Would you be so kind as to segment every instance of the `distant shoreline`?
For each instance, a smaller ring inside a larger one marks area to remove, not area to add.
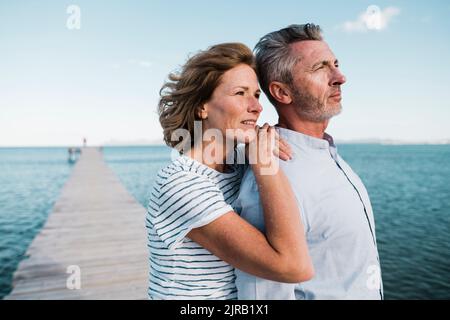
[[[34,146],[0,146],[0,149],[9,149],[30,148],[68,148],[72,147],[83,148],[83,146],[77,145],[60,145],[52,146],[38,145]],[[91,145],[87,146],[88,148],[95,147],[93,148],[104,147],[108,147],[106,148],[115,147],[159,147],[157,146],[163,147],[167,145],[163,144],[141,144],[143,145],[137,144],[125,144],[121,145]]]

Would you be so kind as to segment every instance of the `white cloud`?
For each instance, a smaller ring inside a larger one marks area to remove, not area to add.
[[[400,9],[396,7],[387,7],[383,10],[376,6],[369,6],[366,11],[361,13],[356,20],[352,21],[346,21],[338,28],[347,32],[365,32],[371,30],[381,31],[386,29],[394,16],[399,15]]]

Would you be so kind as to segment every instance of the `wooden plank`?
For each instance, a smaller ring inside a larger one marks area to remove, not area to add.
[[[146,276],[147,271],[138,265],[133,266],[117,265],[112,266],[89,268],[82,266],[82,273],[81,290],[84,288],[94,288],[100,284],[111,283],[119,283],[138,280]],[[26,282],[23,281],[15,285],[15,292],[18,294],[22,294],[26,292],[34,292],[61,289],[66,289],[66,283],[67,279],[64,268],[57,275],[53,274],[45,277],[25,277],[20,280],[26,280]]]
[[[26,257],[19,265],[14,275],[12,292],[4,299],[146,299],[148,282],[148,251],[145,226],[145,209],[132,197],[105,163],[100,152],[95,148],[83,148],[81,156],[74,168],[42,230],[35,238],[27,250]],[[66,272],[69,265],[79,266],[81,271],[81,290],[72,290],[67,288],[66,283],[69,276]]]
[[[89,288],[83,288],[80,290],[68,290],[65,288],[62,289],[48,290],[44,292],[27,292],[23,294],[18,294],[14,296],[14,299],[27,300],[45,300],[49,299],[56,300],[62,300],[89,299],[104,300],[113,299],[136,300],[147,299],[143,297],[140,279],[137,281],[127,281],[126,283],[98,284],[95,289]],[[126,298],[123,294],[123,289],[124,285],[128,287]],[[80,293],[82,289],[83,294]]]

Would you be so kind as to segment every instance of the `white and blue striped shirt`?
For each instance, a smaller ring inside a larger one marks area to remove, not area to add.
[[[233,206],[239,192],[240,184],[245,168],[239,165],[233,166],[233,173],[221,173],[187,156],[181,156],[166,167],[158,172],[150,197],[146,222],[148,233],[150,256],[149,295],[150,299],[237,299],[237,293],[235,282],[234,268],[214,255],[203,247],[186,237],[190,230],[206,225],[226,213],[233,210]]]

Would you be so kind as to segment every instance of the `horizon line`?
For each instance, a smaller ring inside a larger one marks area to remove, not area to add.
[[[334,143],[341,144],[366,144],[389,145],[450,145],[450,139],[428,140],[430,141],[416,140],[385,139],[368,138],[366,139],[336,139]],[[109,143],[101,144],[86,145],[87,148],[92,147],[137,147],[164,146],[169,147],[164,142],[156,143],[134,143],[132,142],[128,143],[124,142],[123,143],[113,144]],[[9,148],[83,148],[83,145],[63,144],[59,144],[55,145],[0,145],[0,148],[4,149]]]

